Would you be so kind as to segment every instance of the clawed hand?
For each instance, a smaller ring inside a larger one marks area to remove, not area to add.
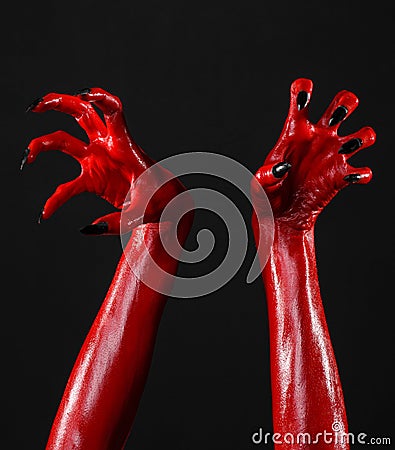
[[[127,128],[120,99],[99,88],[87,88],[73,95],[50,93],[32,103],[27,110],[41,113],[52,109],[72,115],[87,134],[89,140],[88,144],[61,130],[32,140],[25,151],[21,165],[21,170],[26,163],[31,164],[42,151],[59,150],[74,157],[81,164],[81,173],[77,178],[59,186],[45,204],[40,219],[47,219],[63,204],[74,196],[85,191],[94,193],[106,200],[119,210],[123,208],[126,214],[126,225],[121,232],[126,232],[143,223],[158,221],[162,211],[168,202],[185,188],[176,178],[168,176],[165,170],[156,164],[149,177],[145,177],[145,184],[149,178],[151,192],[155,192],[155,184],[161,185],[161,178],[166,177],[172,180],[160,188],[160,195],[155,195],[148,204],[140,204],[142,200],[146,201],[146,196],[131,188],[138,177],[155,163],[132,139]],[[85,234],[119,234],[121,230],[121,210],[99,218],[80,231]],[[92,105],[93,104],[103,112],[104,122]],[[145,189],[140,184],[137,189]]]
[[[319,121],[314,125],[308,118],[308,107],[310,103],[313,84],[309,79],[298,79],[291,85],[291,95],[289,112],[280,138],[265,160],[264,165],[256,172],[256,177],[268,195],[276,219],[298,229],[308,229],[313,225],[320,212],[341,189],[350,184],[365,184],[371,180],[372,174],[369,168],[355,168],[349,165],[347,160],[361,149],[372,145],[375,141],[375,134],[371,127],[365,127],[351,135],[343,137],[338,135],[338,129],[341,124],[358,106],[358,98],[350,91],[342,91],[337,94]]]

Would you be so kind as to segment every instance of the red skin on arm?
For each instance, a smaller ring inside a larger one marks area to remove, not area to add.
[[[178,260],[168,255],[161,242],[160,236],[176,240],[176,232],[181,246],[185,241],[190,229],[192,217],[187,214],[181,221],[176,231],[174,222],[163,222],[159,233],[159,222],[162,209],[175,197],[186,189],[175,177],[162,187],[145,208],[146,197],[130,189],[133,182],[154,163],[132,139],[127,129],[120,100],[99,88],[85,89],[75,96],[59,94],[49,94],[33,103],[28,109],[37,113],[53,109],[73,115],[86,132],[90,140],[88,144],[60,131],[34,139],[30,143],[21,164],[32,163],[41,151],[60,150],[74,157],[81,165],[81,174],[76,179],[58,187],[54,194],[48,199],[42,212],[42,219],[47,219],[64,203],[73,196],[84,191],[94,192],[109,202],[119,210],[100,218],[81,230],[85,234],[117,234],[132,230],[132,235],[121,259],[106,297],[83,344],[70,376],[47,443],[47,450],[85,449],[94,450],[115,450],[123,448],[129,435],[149,370],[157,331],[166,300],[165,296],[146,286],[131,268],[127,260],[138,261],[138,269],[150,276],[160,277],[160,273],[154,268],[146,250],[165,273],[176,275]],[[159,166],[148,181],[160,184],[160,180],[153,179],[154,175],[169,174]],[[93,107],[91,102],[103,111],[104,123]],[[167,278],[155,282],[164,285],[170,283]],[[125,209],[121,224],[121,210],[124,205]]]
[[[353,168],[347,163],[347,159],[361,149],[375,143],[375,132],[367,126],[351,136],[340,137],[337,132],[339,125],[357,106],[358,100],[352,92],[343,91],[338,93],[319,122],[315,125],[308,120],[308,110],[312,89],[312,81],[298,78],[291,86],[291,97],[289,113],[280,138],[256,174],[257,179],[266,192],[272,206],[275,224],[274,242],[270,256],[262,272],[267,298],[269,322],[274,433],[281,433],[283,442],[275,447],[282,450],[301,449],[348,449],[349,445],[340,439],[327,443],[318,433],[341,431],[347,434],[347,420],[340,380],[328,330],[321,298],[316,266],[314,242],[314,226],[319,213],[342,188],[352,183],[366,184],[370,181],[372,174],[369,168]],[[313,442],[317,436],[318,442],[313,444],[296,440],[299,433],[309,433]],[[254,216],[252,220],[255,238],[259,240],[259,227],[264,225]],[[255,206],[259,207],[259,193],[251,191]],[[286,433],[292,433],[295,443],[290,443],[291,437],[283,439]],[[260,257],[265,262],[265,254]]]
[[[158,327],[166,301],[166,297],[149,288],[136,278],[124,256],[122,256],[108,293],[82,347],[68,382],[50,434],[47,449],[120,449],[124,446],[132,425],[149,370]],[[161,247],[158,230],[158,224],[146,224],[135,229],[125,252],[132,252],[133,258],[141,259],[140,263],[144,270],[150,270],[141,242],[144,238],[149,251],[160,258],[164,269],[169,273],[176,273],[177,261],[171,259]]]

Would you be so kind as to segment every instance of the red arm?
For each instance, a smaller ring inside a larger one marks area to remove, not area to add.
[[[130,267],[128,260],[138,261],[138,270],[144,271],[144,275],[161,276],[148,257],[147,250],[157,264],[168,274],[176,274],[177,260],[169,256],[162,246],[160,238],[177,239],[175,224],[169,222],[158,224],[162,208],[184,188],[175,177],[160,189],[160,193],[147,206],[138,202],[146,202],[146,196],[129,190],[133,181],[153,163],[133,141],[128,133],[119,99],[100,89],[96,88],[82,91],[78,96],[50,94],[32,104],[30,108],[36,112],[54,109],[72,114],[86,131],[91,142],[87,144],[61,131],[35,139],[29,145],[21,164],[32,163],[41,151],[57,149],[74,156],[80,163],[82,170],[78,178],[59,187],[46,203],[42,213],[43,220],[49,218],[58,207],[74,195],[85,190],[99,194],[119,209],[125,204],[126,213],[122,219],[122,231],[133,230],[107,295],[84,342],[69,379],[48,440],[47,450],[63,449],[115,450],[123,448],[131,428],[148,373],[158,327],[166,300],[165,296],[147,287]],[[121,229],[121,212],[117,211],[99,219],[81,230],[84,234],[118,234]],[[183,245],[190,228],[191,217],[186,215],[178,227],[178,240]],[[89,102],[93,102],[104,111],[104,124]],[[154,186],[161,181],[152,178],[163,169],[158,168],[149,180]],[[167,278],[158,282],[165,284],[170,282]]]
[[[274,431],[281,434],[292,433],[296,442],[298,433],[309,433],[313,442],[318,433],[333,433],[333,427],[347,433],[347,421],[340,380],[325,318],[320,292],[315,258],[314,239],[314,225],[317,217],[324,207],[341,189],[351,183],[368,183],[371,178],[371,171],[367,168],[356,169],[347,164],[347,159],[362,148],[373,144],[375,137],[373,130],[367,127],[351,136],[341,137],[337,134],[338,126],[357,106],[358,100],[352,93],[345,91],[339,92],[318,124],[312,124],[306,117],[312,90],[311,80],[299,79],[292,84],[290,111],[280,139],[255,176],[266,192],[272,205],[275,223],[275,233],[272,251],[262,274],[266,291],[269,318]],[[348,449],[348,444],[334,441],[330,444],[324,442],[323,436],[317,436],[318,441],[312,448]],[[309,445],[284,443],[277,447],[283,449],[309,448]],[[259,240],[259,222],[254,215],[253,224],[255,238]],[[259,196],[252,192],[255,205],[259,206]]]
[[[82,347],[70,377],[49,438],[47,449],[119,449],[123,448],[131,428],[148,373],[158,327],[166,300],[164,296],[150,289],[138,280],[126,260],[122,257],[105,300]],[[159,257],[168,273],[176,273],[177,261],[170,259],[165,251],[161,248],[157,224],[148,224],[139,227],[134,232],[125,252],[133,252],[133,258],[141,259],[140,263],[144,270],[151,270],[144,259],[142,240],[145,239],[150,252]]]

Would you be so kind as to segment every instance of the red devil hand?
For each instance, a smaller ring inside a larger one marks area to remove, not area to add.
[[[167,296],[145,284],[143,279],[155,278],[159,287],[168,289],[177,270],[177,253],[170,255],[164,247],[162,238],[169,244],[184,243],[190,229],[192,214],[188,212],[180,218],[172,200],[185,189],[175,177],[162,167],[152,161],[132,139],[127,129],[120,99],[98,88],[86,89],[75,95],[49,94],[33,103],[28,109],[37,112],[55,110],[71,114],[86,132],[89,139],[88,144],[61,131],[37,138],[31,141],[23,157],[21,168],[27,163],[32,163],[40,152],[57,149],[74,157],[81,164],[81,174],[75,179],[58,187],[53,195],[46,201],[41,217],[46,220],[64,203],[75,195],[84,191],[95,193],[109,202],[118,210],[123,209],[121,221],[121,210],[102,217],[80,231],[86,234],[115,234],[133,230],[106,297],[92,325],[73,368],[52,427],[46,448],[50,450],[77,449],[104,450],[123,449],[131,428],[143,390],[150,365],[157,331]],[[160,221],[163,210],[170,202],[173,215],[161,227],[156,222]],[[181,204],[189,206],[190,197],[183,195]],[[92,103],[103,112],[104,122],[91,104]],[[128,261],[137,261],[134,267]],[[169,277],[162,275],[157,266]]]
[[[303,229],[311,228],[320,212],[341,189],[351,183],[367,184],[372,176],[370,168],[355,168],[346,163],[348,159],[362,149],[375,143],[375,132],[369,127],[363,128],[354,134],[343,137],[338,135],[338,129],[344,119],[354,111],[358,104],[358,98],[352,93],[344,90],[338,93],[318,123],[314,124],[308,120],[308,111],[313,85],[309,79],[298,79],[292,84],[289,113],[279,140],[267,157],[263,166],[256,172],[256,177],[268,195],[276,220],[287,223],[294,228]]]
[[[87,134],[89,140],[88,144],[61,130],[32,140],[26,150],[22,160],[21,170],[25,163],[32,163],[41,152],[51,150],[59,150],[74,157],[81,164],[81,173],[77,178],[58,187],[53,195],[47,200],[40,218],[47,219],[64,203],[74,196],[85,191],[94,193],[102,197],[118,209],[124,208],[127,215],[127,229],[122,228],[122,232],[129,231],[142,223],[157,222],[165,205],[180,192],[184,190],[182,184],[173,177],[169,177],[165,169],[155,166],[154,176],[150,178],[150,191],[155,192],[154,184],[160,184],[163,176],[173,179],[160,189],[160,195],[155,195],[149,205],[140,205],[139,200],[146,197],[130,189],[132,184],[147,168],[151,167],[154,163],[133,140],[128,131],[119,98],[99,88],[87,88],[74,95],[51,93],[35,101],[28,107],[27,111],[41,112],[56,110],[72,115]],[[121,211],[118,211],[99,218],[80,231],[85,234],[120,234]],[[92,105],[92,103],[104,113],[104,123]]]
[[[272,207],[275,225],[274,239],[268,261],[266,254],[260,254],[267,300],[270,335],[270,348],[274,431],[284,437],[285,432],[297,437],[304,432],[316,437],[322,434],[322,430],[335,430],[334,424],[347,434],[347,420],[341,385],[321,298],[315,257],[314,234],[314,224],[319,213],[341,189],[351,183],[368,183],[372,175],[369,168],[353,168],[346,161],[362,148],[372,145],[376,139],[372,128],[366,127],[351,135],[344,137],[338,135],[338,129],[343,120],[355,110],[359,101],[355,95],[347,91],[339,92],[317,124],[313,124],[308,118],[308,106],[311,98],[312,82],[306,79],[298,79],[291,85],[291,98],[288,116],[280,138],[255,176],[268,195]],[[314,447],[318,450],[324,449],[348,450],[349,446],[345,441],[328,444],[319,439]],[[253,227],[257,244],[260,238],[260,229],[265,227],[265,221],[253,215]],[[275,449],[292,450],[311,446],[284,442],[275,445]],[[259,207],[261,199],[252,182],[252,195],[255,206]]]

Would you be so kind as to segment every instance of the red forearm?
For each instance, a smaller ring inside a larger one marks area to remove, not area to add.
[[[132,271],[124,255],[119,264],[109,291],[84,343],[71,374],[50,434],[47,450],[73,449],[110,450],[123,448],[133,421],[148,373],[159,323],[166,300],[164,296],[152,290],[142,283]],[[132,252],[132,257],[140,261],[139,267],[146,271],[150,271],[150,265],[144,253],[143,238],[149,251],[167,272],[175,274],[178,263],[166,254],[161,246],[157,224],[142,225],[135,230],[125,251]]]
[[[263,276],[267,298],[270,333],[270,342],[274,431],[282,434],[292,433],[296,442],[298,433],[309,433],[312,441],[318,440],[312,448],[319,449],[344,449],[349,447],[344,443],[332,441],[330,447],[318,433],[333,433],[333,426],[347,433],[347,423],[341,386],[321,299],[316,267],[314,243],[314,230],[296,230],[276,222],[274,243],[270,257],[263,271]],[[310,448],[307,446],[282,443],[280,449]]]

